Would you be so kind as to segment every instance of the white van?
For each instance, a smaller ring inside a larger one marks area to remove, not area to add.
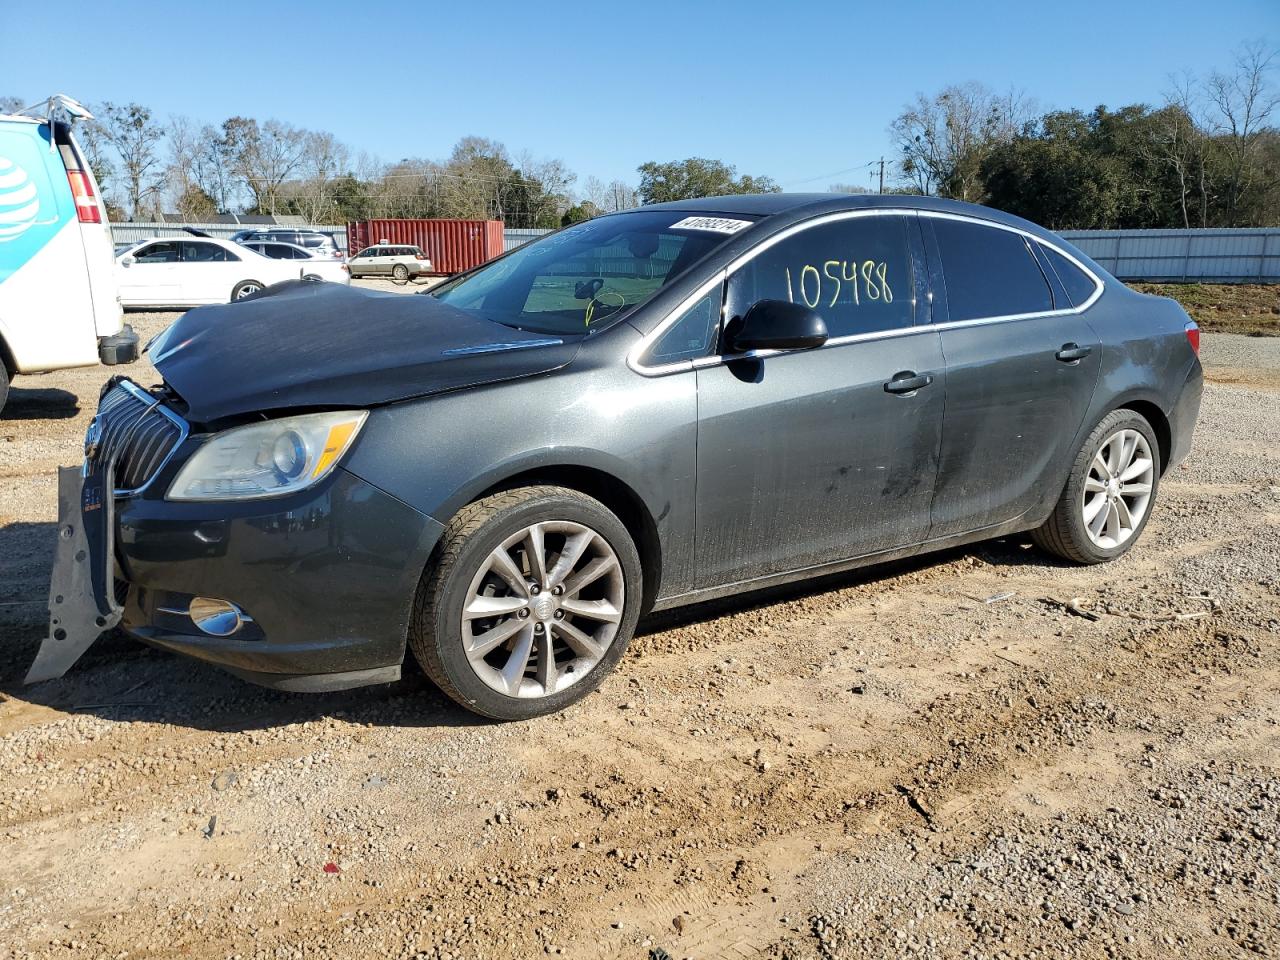
[[[16,115],[0,115],[0,410],[4,404],[12,376],[70,367],[133,362],[138,354],[138,336],[123,322],[114,275],[113,248],[107,214],[94,177],[71,131],[75,119],[93,119],[84,106],[60,94],[41,105]]]

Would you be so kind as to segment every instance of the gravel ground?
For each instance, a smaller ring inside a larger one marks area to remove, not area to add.
[[[1057,564],[1017,537],[650,619],[604,689],[561,715],[522,724],[489,725],[454,707],[414,670],[397,685],[313,697],[262,691],[200,664],[107,637],[63,679],[26,690],[18,682],[43,632],[57,465],[75,463],[103,371],[71,371],[18,381],[0,430],[0,928],[0,957],[524,957],[715,958],[1276,956],[1280,951],[1280,650],[1280,341],[1214,335],[1204,338],[1209,383],[1193,458],[1167,476],[1143,543],[1123,560],[1089,570]],[[174,315],[132,314],[145,337]],[[1069,600],[1098,620],[1068,613]]]

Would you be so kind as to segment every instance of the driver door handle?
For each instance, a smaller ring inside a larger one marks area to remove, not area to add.
[[[1061,347],[1055,354],[1057,360],[1067,363],[1072,363],[1077,362],[1088,356],[1093,350],[1089,347],[1081,347],[1077,344],[1073,342],[1068,342]]]
[[[927,374],[921,375],[913,371],[901,371],[883,385],[885,392],[896,394],[910,394],[930,385],[933,381],[933,377]]]

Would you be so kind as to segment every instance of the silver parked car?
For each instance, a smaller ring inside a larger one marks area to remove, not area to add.
[[[390,277],[402,281],[415,277],[425,276],[434,272],[433,264],[420,248],[412,245],[380,244],[366,248],[348,262],[352,278],[373,276]]]

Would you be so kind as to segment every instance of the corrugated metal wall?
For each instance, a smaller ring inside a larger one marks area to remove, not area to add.
[[[1161,230],[1064,231],[1060,234],[1077,246],[1115,276],[1123,280],[1178,282],[1186,281],[1280,283],[1280,228],[1234,229],[1193,229]]]
[[[504,252],[508,252],[553,231],[547,229],[524,228],[518,229],[508,228],[504,230]]]

